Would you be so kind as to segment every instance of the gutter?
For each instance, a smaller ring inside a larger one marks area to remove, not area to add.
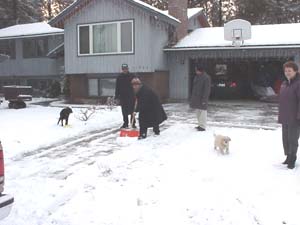
[[[297,45],[277,45],[267,46],[269,45],[263,46],[243,46],[239,47],[227,46],[229,47],[224,46],[202,47],[189,47],[175,48],[167,48],[162,51],[168,52],[185,51],[192,51],[211,50],[239,50],[258,49],[282,49],[295,48],[299,48],[300,50],[300,44]]]

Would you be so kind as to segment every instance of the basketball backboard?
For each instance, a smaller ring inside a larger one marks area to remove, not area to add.
[[[232,42],[234,46],[241,46],[245,40],[251,39],[251,23],[245,20],[240,19],[236,19],[229,22],[224,25],[224,39]]]

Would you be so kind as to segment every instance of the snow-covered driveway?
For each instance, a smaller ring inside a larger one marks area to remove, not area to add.
[[[209,114],[209,129],[204,134],[194,131],[195,117],[186,104],[170,104],[165,107],[168,111],[169,119],[163,126],[161,136],[155,137],[150,133],[149,138],[143,141],[127,138],[118,138],[117,127],[121,124],[119,109],[111,111],[102,110],[87,125],[71,117],[71,128],[62,128],[55,125],[58,108],[33,106],[21,111],[12,111],[14,116],[6,114],[7,109],[1,109],[0,132],[6,155],[6,191],[15,196],[15,204],[10,216],[0,223],[4,225],[84,225],[96,224],[103,225],[163,224],[240,225],[257,224],[261,225],[300,224],[300,217],[297,208],[300,197],[300,169],[289,171],[279,164],[283,159],[281,145],[281,134],[276,123],[276,106],[256,104],[222,103],[213,102]],[[213,149],[213,133],[225,134],[231,137],[230,154],[225,156],[216,153]],[[22,123],[14,133],[9,125],[21,123],[22,119],[16,119],[16,115],[20,113],[28,116],[28,121]],[[22,138],[19,134],[24,134],[27,138]],[[55,118],[47,121],[43,115],[47,118]],[[14,147],[17,152],[10,152]],[[19,147],[23,145],[25,149]]]

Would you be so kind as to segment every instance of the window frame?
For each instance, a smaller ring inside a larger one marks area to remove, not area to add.
[[[134,54],[135,52],[135,26],[135,22],[132,18],[128,20],[121,20],[117,21],[101,22],[96,23],[78,24],[77,27],[77,56],[81,57],[82,56],[95,56],[116,55],[123,55]],[[94,48],[93,44],[93,26],[101,25],[105,25],[106,24],[117,24],[117,45],[118,51],[116,52],[102,53],[95,53],[93,52]],[[122,52],[121,40],[122,36],[121,31],[121,24],[123,23],[127,23],[129,22],[131,23],[132,31],[132,51],[124,52]],[[80,53],[80,27],[89,27],[89,53],[83,53],[85,54]]]
[[[0,40],[0,42],[1,42],[5,43],[2,45],[6,46],[6,49],[5,50],[9,51],[7,52],[1,52],[0,50],[0,54],[10,55],[9,56],[11,57],[8,59],[14,59],[12,60],[16,59],[16,40],[14,39],[4,39]],[[11,54],[12,52],[12,56]]]
[[[42,37],[26,38],[22,39],[22,58],[25,59],[30,59],[43,58],[47,58],[47,54],[49,51],[49,37],[45,36],[40,36]],[[25,46],[25,42],[27,41],[34,42],[35,46],[35,54],[34,56],[30,56],[26,55]],[[38,41],[43,41],[44,48],[45,54],[41,55],[39,55]]]
[[[87,90],[88,96],[89,98],[106,97],[110,97],[114,96],[114,94],[111,96],[103,95],[101,87],[101,81],[103,80],[110,79],[115,81],[115,84],[117,79],[116,77],[106,77],[106,76],[99,78],[100,77],[95,77],[91,76],[93,77],[88,77],[88,82],[87,80],[88,85],[88,89]],[[97,80],[97,84],[98,94],[96,95],[90,95],[90,91],[89,80],[95,80],[93,79]],[[115,89],[114,90],[115,92]]]

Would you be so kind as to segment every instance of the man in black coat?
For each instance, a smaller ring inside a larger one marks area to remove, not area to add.
[[[147,129],[153,126],[153,130],[156,135],[160,135],[159,124],[160,124],[167,119],[167,116],[161,104],[158,96],[148,87],[142,84],[141,80],[136,77],[132,79],[132,85],[137,98],[137,105],[136,112],[139,112],[139,116],[140,134],[139,139],[145,139],[147,136]]]
[[[129,73],[129,69],[127,64],[122,64],[122,73],[118,76],[116,81],[115,98],[120,101],[120,103],[122,110],[123,120],[123,124],[121,128],[128,128],[129,123],[128,116],[128,114],[132,116],[134,109],[135,98],[133,90],[131,83],[133,76]],[[133,123],[132,125],[134,129],[135,127],[135,120],[131,117],[131,121],[133,119]]]

